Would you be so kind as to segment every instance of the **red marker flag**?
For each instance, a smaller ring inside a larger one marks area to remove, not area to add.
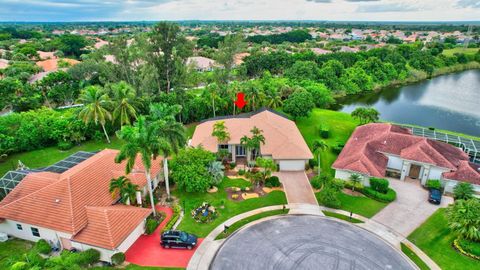
[[[240,109],[241,109],[248,103],[245,100],[245,94],[243,92],[239,92],[238,94],[237,92],[237,100],[233,103]]]

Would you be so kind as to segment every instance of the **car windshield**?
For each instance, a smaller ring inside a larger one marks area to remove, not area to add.
[[[188,235],[184,232],[181,232],[180,234],[180,238],[182,241],[186,241],[188,239]]]

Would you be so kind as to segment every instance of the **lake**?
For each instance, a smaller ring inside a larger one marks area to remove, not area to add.
[[[454,74],[445,75],[414,84],[398,87],[387,88],[379,92],[358,96],[350,96],[338,101],[339,105],[337,109],[341,111],[351,113],[356,107],[363,106],[372,106],[380,112],[380,119],[398,123],[411,124],[454,131],[476,136],[480,136],[480,70],[470,70]]]

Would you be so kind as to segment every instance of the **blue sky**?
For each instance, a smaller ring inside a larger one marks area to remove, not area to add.
[[[480,20],[480,0],[94,0],[0,0],[0,21],[99,21],[112,20],[116,21],[137,20],[184,20],[188,19],[209,20],[364,20],[395,21],[440,21],[463,20]]]

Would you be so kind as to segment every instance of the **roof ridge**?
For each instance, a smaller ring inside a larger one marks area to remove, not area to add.
[[[437,150],[434,146],[429,143],[431,142],[435,143],[439,143],[438,141],[434,141],[427,138],[423,138],[429,147],[430,148],[434,150],[442,159],[452,166],[456,168],[457,168],[457,166],[449,161],[444,155]]]
[[[70,216],[72,233],[75,234],[82,230],[80,230],[77,232],[75,231],[73,207],[73,202],[71,184],[70,177],[69,177],[65,179],[65,181],[67,184],[68,194],[67,194],[69,202],[67,202],[69,205]]]

